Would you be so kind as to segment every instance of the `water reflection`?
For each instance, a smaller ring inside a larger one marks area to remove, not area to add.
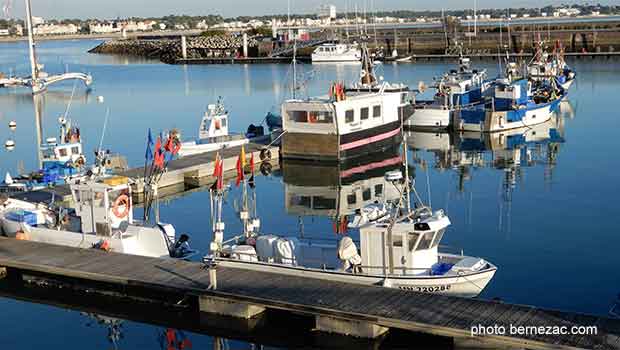
[[[413,162],[423,170],[427,171],[432,168],[440,172],[450,171],[456,173],[456,187],[459,193],[468,195],[471,204],[472,192],[467,192],[467,184],[471,182],[476,171],[485,168],[500,170],[499,207],[498,227],[500,231],[510,232],[513,195],[519,184],[523,182],[526,168],[542,167],[545,187],[549,190],[553,184],[554,173],[561,144],[565,143],[564,132],[564,114],[560,113],[555,115],[547,122],[530,127],[495,133],[463,132],[443,133],[432,133],[409,131],[407,135],[407,144],[412,153]],[[570,104],[564,104],[564,113],[571,113]],[[426,159],[428,154],[432,155],[431,160]]]

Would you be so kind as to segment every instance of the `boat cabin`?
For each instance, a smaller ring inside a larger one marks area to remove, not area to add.
[[[64,164],[71,163],[75,163],[83,157],[83,152],[82,145],[80,142],[61,144],[57,144],[55,138],[49,138],[47,144],[41,146],[41,159],[43,163],[51,162]]]
[[[380,223],[374,223],[360,228],[360,232],[362,267],[366,273],[375,274],[409,275],[428,274],[433,265],[439,262],[438,246],[447,228],[450,224],[450,220],[441,211],[432,216],[415,222],[397,222],[392,228],[391,238],[388,231],[390,226],[388,222]]]
[[[81,233],[93,233],[102,236],[110,236],[116,231],[121,231],[125,230],[127,226],[133,224],[132,202],[131,189],[127,178],[118,176],[94,181],[79,182],[71,185],[72,196],[74,201],[76,214],[81,220]]]
[[[302,100],[290,100],[284,103],[282,107],[283,130],[282,153],[283,158],[319,159],[324,160],[337,160],[350,157],[355,151],[359,154],[368,154],[370,150],[377,152],[382,150],[382,146],[393,145],[400,139],[401,119],[405,119],[404,107],[408,104],[408,91],[389,92],[385,91],[370,92],[366,91],[347,91],[343,88],[332,97],[326,96]]]
[[[208,105],[208,109],[201,121],[199,129],[199,139],[207,139],[225,136],[228,136],[228,115],[222,103],[218,102],[217,104],[212,104]]]
[[[523,79],[511,82],[508,82],[504,80],[500,80],[496,82],[494,88],[491,92],[495,110],[503,111],[516,109],[517,106],[526,105],[531,95],[531,83],[524,79]]]

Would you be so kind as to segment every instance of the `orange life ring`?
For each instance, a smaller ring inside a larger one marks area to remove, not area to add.
[[[215,122],[215,129],[218,130],[221,128],[221,123],[219,119],[217,119],[213,122]]]
[[[309,113],[308,115],[308,119],[309,123],[316,123],[318,120],[317,116],[314,114]]]
[[[112,211],[115,216],[120,219],[125,218],[129,213],[130,207],[130,203],[128,195],[122,194],[115,200],[113,206]],[[119,208],[124,205],[125,209],[121,212],[119,212]]]

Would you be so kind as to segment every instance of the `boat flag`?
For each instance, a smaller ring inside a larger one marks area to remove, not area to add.
[[[244,180],[244,176],[245,158],[245,151],[243,146],[242,144],[241,152],[238,158],[236,168],[237,168],[237,172],[236,185],[238,187],[240,183],[240,182]]]
[[[213,175],[215,177],[215,181],[211,188],[211,189],[216,190],[221,190],[223,187],[223,163],[218,151],[217,155],[216,156]]]
[[[251,176],[248,182],[250,187],[253,188],[255,187],[254,168],[255,168],[254,157],[254,153],[251,154],[250,162],[250,166]]]
[[[153,151],[152,153],[153,140],[152,135],[150,127],[148,130],[147,141],[147,146],[145,156],[146,161],[154,159],[153,158]]]
[[[158,136],[155,145],[154,161],[153,162],[154,166],[155,166],[163,170],[164,164],[164,160],[165,154],[161,152],[162,144],[161,136]]]

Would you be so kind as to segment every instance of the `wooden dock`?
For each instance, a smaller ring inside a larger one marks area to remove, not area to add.
[[[213,183],[215,179],[213,176],[214,162],[217,152],[207,152],[169,161],[167,169],[159,183],[158,191],[160,198],[169,197],[193,190],[202,188]],[[263,171],[267,173],[279,168],[279,147],[262,145],[257,143],[248,143],[245,147],[247,161],[246,168],[252,154],[254,154],[255,164],[255,174],[260,175]],[[36,203],[48,203],[55,202],[67,206],[72,206],[72,196],[68,185],[59,185],[54,187],[36,191],[12,193],[10,197]],[[232,179],[236,176],[236,162],[241,150],[241,146],[223,149],[218,152],[223,160],[224,181]],[[144,190],[144,167],[137,167],[115,174],[132,178],[132,188],[135,202],[140,204]],[[262,149],[267,149],[271,155],[270,159],[262,161],[260,156]]]
[[[432,295],[372,286],[365,286],[222,267],[209,270],[199,263],[167,259],[150,258],[112,253],[89,249],[81,249],[5,238],[0,240],[0,266],[5,268],[6,276],[12,280],[28,275],[71,282],[99,290],[114,290],[129,294],[176,294],[195,301],[189,305],[198,305],[201,313],[226,315],[246,319],[259,319],[264,311],[274,309],[283,312],[315,317],[317,330],[369,337],[382,335],[390,329],[418,332],[483,344],[522,347],[530,349],[620,349],[620,320],[497,302]],[[471,327],[479,324],[486,326],[566,326],[597,326],[597,335],[528,335],[510,334],[476,337],[471,337]],[[218,276],[215,289],[210,277],[214,275]]]

